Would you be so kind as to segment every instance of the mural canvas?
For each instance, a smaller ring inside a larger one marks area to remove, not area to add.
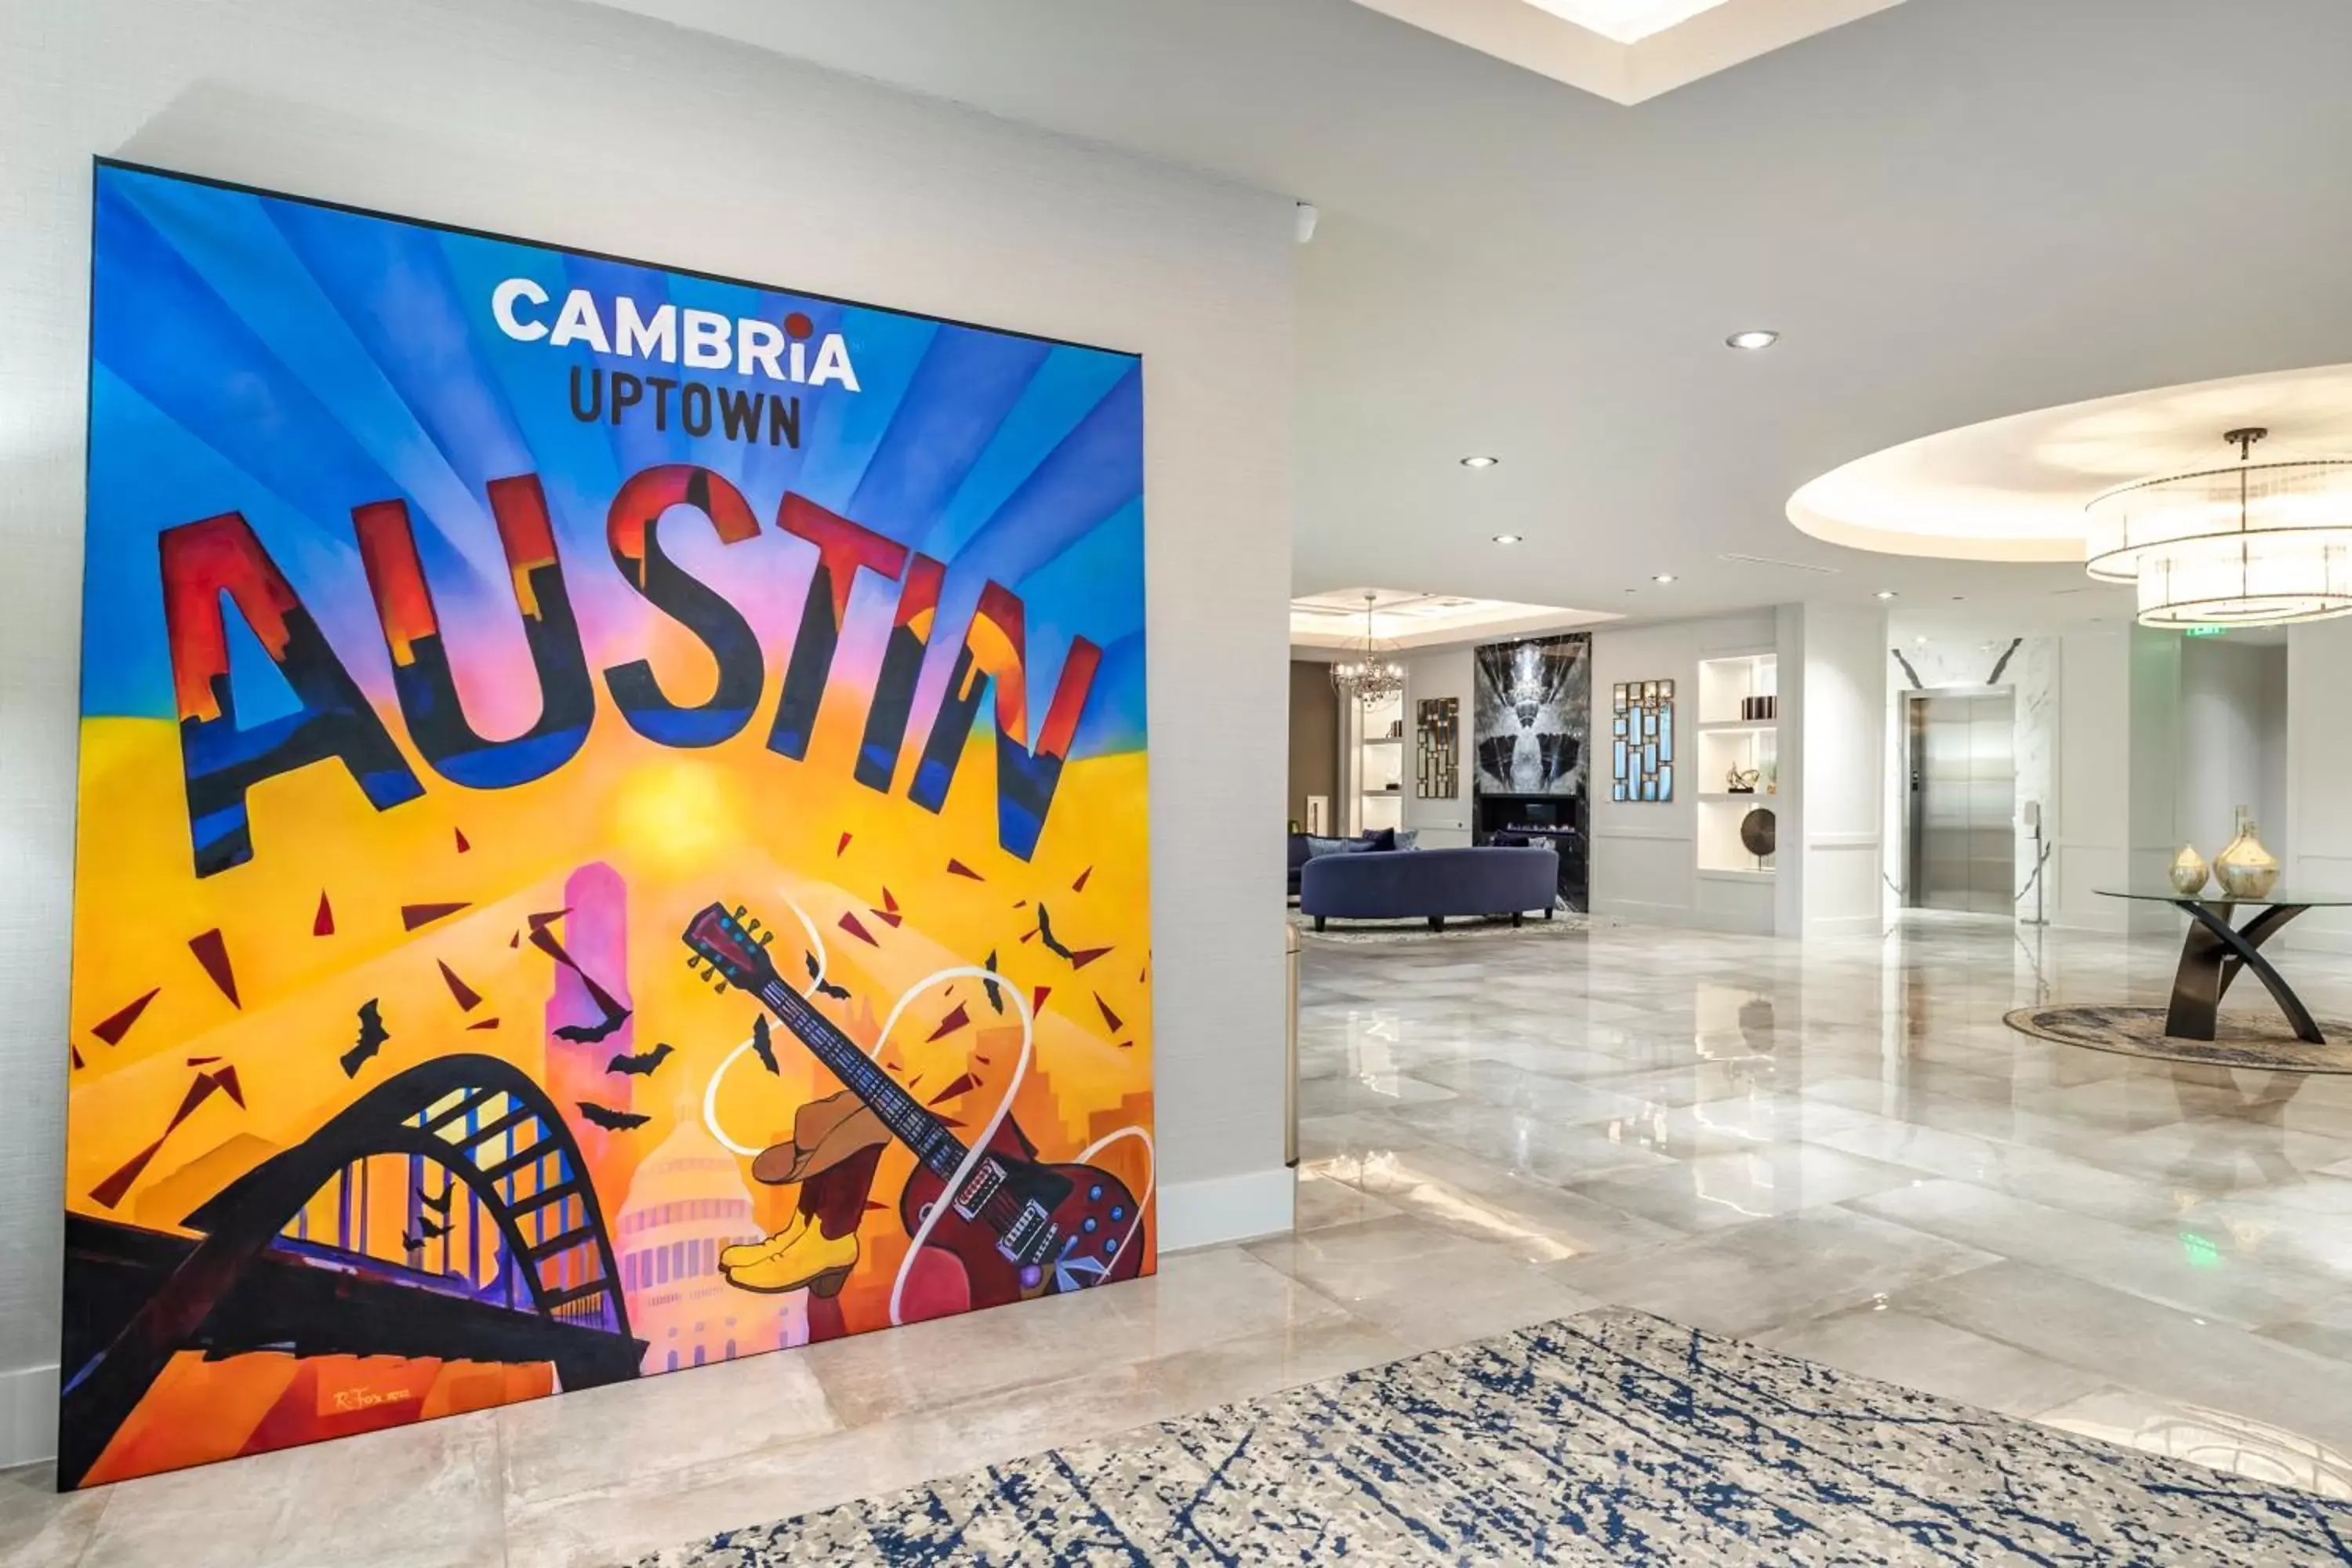
[[[88,1485],[1079,1289],[1151,1271],[1154,1246],[1143,571],[1142,365],[1134,356],[101,163],[94,214],[89,498],[68,1107],[60,1483]]]
[[[1487,795],[1582,795],[1586,785],[1590,718],[1590,637],[1580,633],[1479,647],[1474,655],[1475,724],[1478,789]]]

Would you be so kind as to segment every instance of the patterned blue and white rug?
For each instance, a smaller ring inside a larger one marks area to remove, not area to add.
[[[1368,1563],[1854,1564],[2281,1565],[2352,1563],[2352,1507],[2008,1419],[1643,1315],[1612,1310],[1581,1315],[1032,1458],[662,1552],[640,1568],[767,1568],[784,1563]]]

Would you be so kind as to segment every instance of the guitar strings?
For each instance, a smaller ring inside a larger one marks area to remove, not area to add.
[[[1034,1043],[1034,1016],[1030,1001],[1017,987],[1003,984],[1001,990],[1015,1004],[1021,1015],[1023,1038],[1019,1057],[999,1102],[978,1138],[973,1140],[930,1211],[922,1216],[895,1278],[889,1301],[889,1319],[893,1326],[902,1325],[901,1300],[912,1268],[939,1221],[954,1207],[954,1195],[961,1194],[1007,1118],[1015,1094],[1030,1063]],[[973,964],[945,968],[914,984],[901,994],[885,1022],[869,1056],[877,1057],[904,1012],[918,994],[949,980],[971,976],[985,983],[1001,983],[1001,975]]]
[[[713,1073],[705,1089],[703,1114],[705,1128],[722,1147],[740,1158],[754,1158],[761,1152],[761,1149],[739,1143],[729,1136],[719,1121],[717,1107],[719,1091],[727,1075],[738,1061],[753,1048],[753,1037],[747,1035]],[[810,983],[812,987],[823,983],[829,965],[829,954],[816,924],[803,909],[781,891],[777,896],[801,922],[811,944],[811,952],[816,961],[816,973]]]

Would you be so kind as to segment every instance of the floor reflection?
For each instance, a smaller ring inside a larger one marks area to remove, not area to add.
[[[2160,1001],[2169,985],[2174,942],[2017,929],[2007,921],[1933,918],[1902,922],[1885,939],[1793,945],[1721,934],[1608,927],[1573,943],[1311,949],[1301,1043],[1307,1071],[1350,1074],[1350,1094],[1307,1105],[1301,1142],[1312,1173],[1303,1223],[1377,1232],[1393,1257],[1375,1268],[1445,1289],[1432,1249],[1486,1248],[1591,1297],[1790,1345],[1826,1361],[2021,1415],[2139,1411],[2107,1435],[2284,1479],[2283,1464],[2316,1478],[2351,1441],[2352,1078],[2156,1062],[2052,1044],[2009,1031],[2001,1015],[2029,1002],[2084,996]],[[2299,953],[2298,973],[2318,991],[2352,982],[2347,961]]]

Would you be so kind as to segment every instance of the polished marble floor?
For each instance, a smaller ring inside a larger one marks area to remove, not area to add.
[[[1296,1235],[1170,1258],[1155,1280],[57,1499],[39,1468],[0,1474],[0,1564],[564,1566],[622,1563],[650,1550],[1613,1302],[2047,1424],[2352,1498],[2352,1077],[2295,1077],[2151,1063],[2042,1043],[2005,1030],[2001,1012],[2032,1000],[2162,1000],[2174,954],[2170,940],[2020,934],[2007,924],[1920,919],[1878,939],[1802,944],[1624,925],[1567,940],[1315,947],[1303,960],[1300,1229]],[[2290,952],[2283,963],[2317,1011],[2352,1010],[2352,961]]]

